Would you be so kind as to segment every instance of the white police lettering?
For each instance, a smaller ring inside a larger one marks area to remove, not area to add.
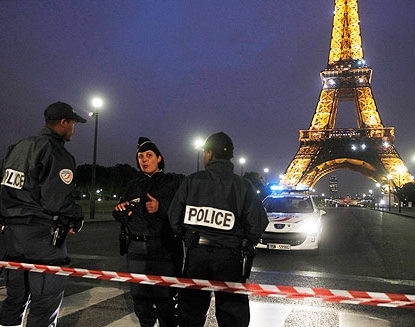
[[[25,179],[25,175],[24,172],[17,171],[9,168],[5,170],[3,178],[1,184],[12,188],[18,189],[22,189],[24,184]]]
[[[232,229],[235,223],[235,217],[233,212],[221,209],[209,207],[200,207],[187,205],[186,208],[184,222],[186,224],[204,226],[224,230],[228,230]]]
[[[62,169],[59,173],[59,175],[61,179],[64,183],[69,185],[72,182],[73,178],[73,174],[72,170],[68,169]]]

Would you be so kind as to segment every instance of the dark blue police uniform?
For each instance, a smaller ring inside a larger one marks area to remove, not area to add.
[[[72,195],[75,185],[76,164],[74,158],[64,147],[65,140],[53,130],[46,127],[36,136],[27,138],[10,147],[2,163],[2,179],[0,191],[0,215],[5,226],[4,235],[6,250],[6,260],[51,265],[66,265],[69,261],[65,241],[60,247],[51,245],[52,233],[56,224],[58,217],[65,218],[67,225],[71,225],[76,233],[84,222],[81,207],[75,203]],[[26,309],[30,306],[26,327],[40,327],[55,326],[64,294],[65,276],[15,270],[6,270],[7,297],[3,302],[0,314],[0,325],[9,326],[21,325]],[[45,112],[45,118],[55,120],[66,119],[81,122],[87,121],[78,116],[69,105],[59,102],[48,107]]]

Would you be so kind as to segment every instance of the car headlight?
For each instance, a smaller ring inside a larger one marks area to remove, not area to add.
[[[320,229],[320,225],[318,221],[310,220],[303,224],[299,229],[299,231],[304,233],[311,234],[315,234],[319,233]]]

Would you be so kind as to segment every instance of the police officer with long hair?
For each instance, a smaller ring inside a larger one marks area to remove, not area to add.
[[[136,156],[140,172],[138,178],[131,181],[127,186],[126,191],[113,213],[115,219],[121,222],[122,233],[120,238],[121,254],[127,253],[127,264],[129,272],[158,275],[178,276],[182,263],[182,247],[180,241],[175,238],[168,221],[167,211],[174,194],[185,176],[177,174],[164,172],[164,159],[156,144],[146,137],[139,137]],[[157,320],[160,327],[176,327],[174,294],[175,290],[167,287],[133,284],[131,286],[131,294],[134,305],[134,310],[142,327],[153,327]]]
[[[251,183],[244,178],[233,173],[233,165],[230,160],[233,156],[233,143],[230,137],[223,132],[219,132],[208,137],[203,148],[205,153],[203,157],[205,170],[197,172],[187,177],[176,193],[169,210],[169,218],[173,231],[183,239],[187,250],[183,275],[188,278],[227,281],[245,282],[250,273],[254,252],[254,247],[268,224],[268,220],[264,209]],[[244,295],[221,292],[215,292],[216,318],[220,327],[248,327],[250,318],[248,296]],[[205,322],[210,303],[210,292],[188,289],[179,290],[179,319],[180,327],[203,327]]]

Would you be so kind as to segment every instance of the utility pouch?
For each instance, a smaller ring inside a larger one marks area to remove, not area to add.
[[[64,223],[58,219],[55,226],[53,230],[51,242],[50,244],[55,247],[56,247],[60,248],[63,244],[65,240],[70,229],[69,223],[68,225]]]
[[[131,241],[130,236],[130,232],[127,226],[122,224],[120,227],[119,240],[119,247],[120,255],[122,256],[127,253],[130,242]]]
[[[185,246],[187,249],[191,249],[195,248],[198,244],[200,236],[198,231],[188,230],[185,231],[183,241],[185,245]]]

